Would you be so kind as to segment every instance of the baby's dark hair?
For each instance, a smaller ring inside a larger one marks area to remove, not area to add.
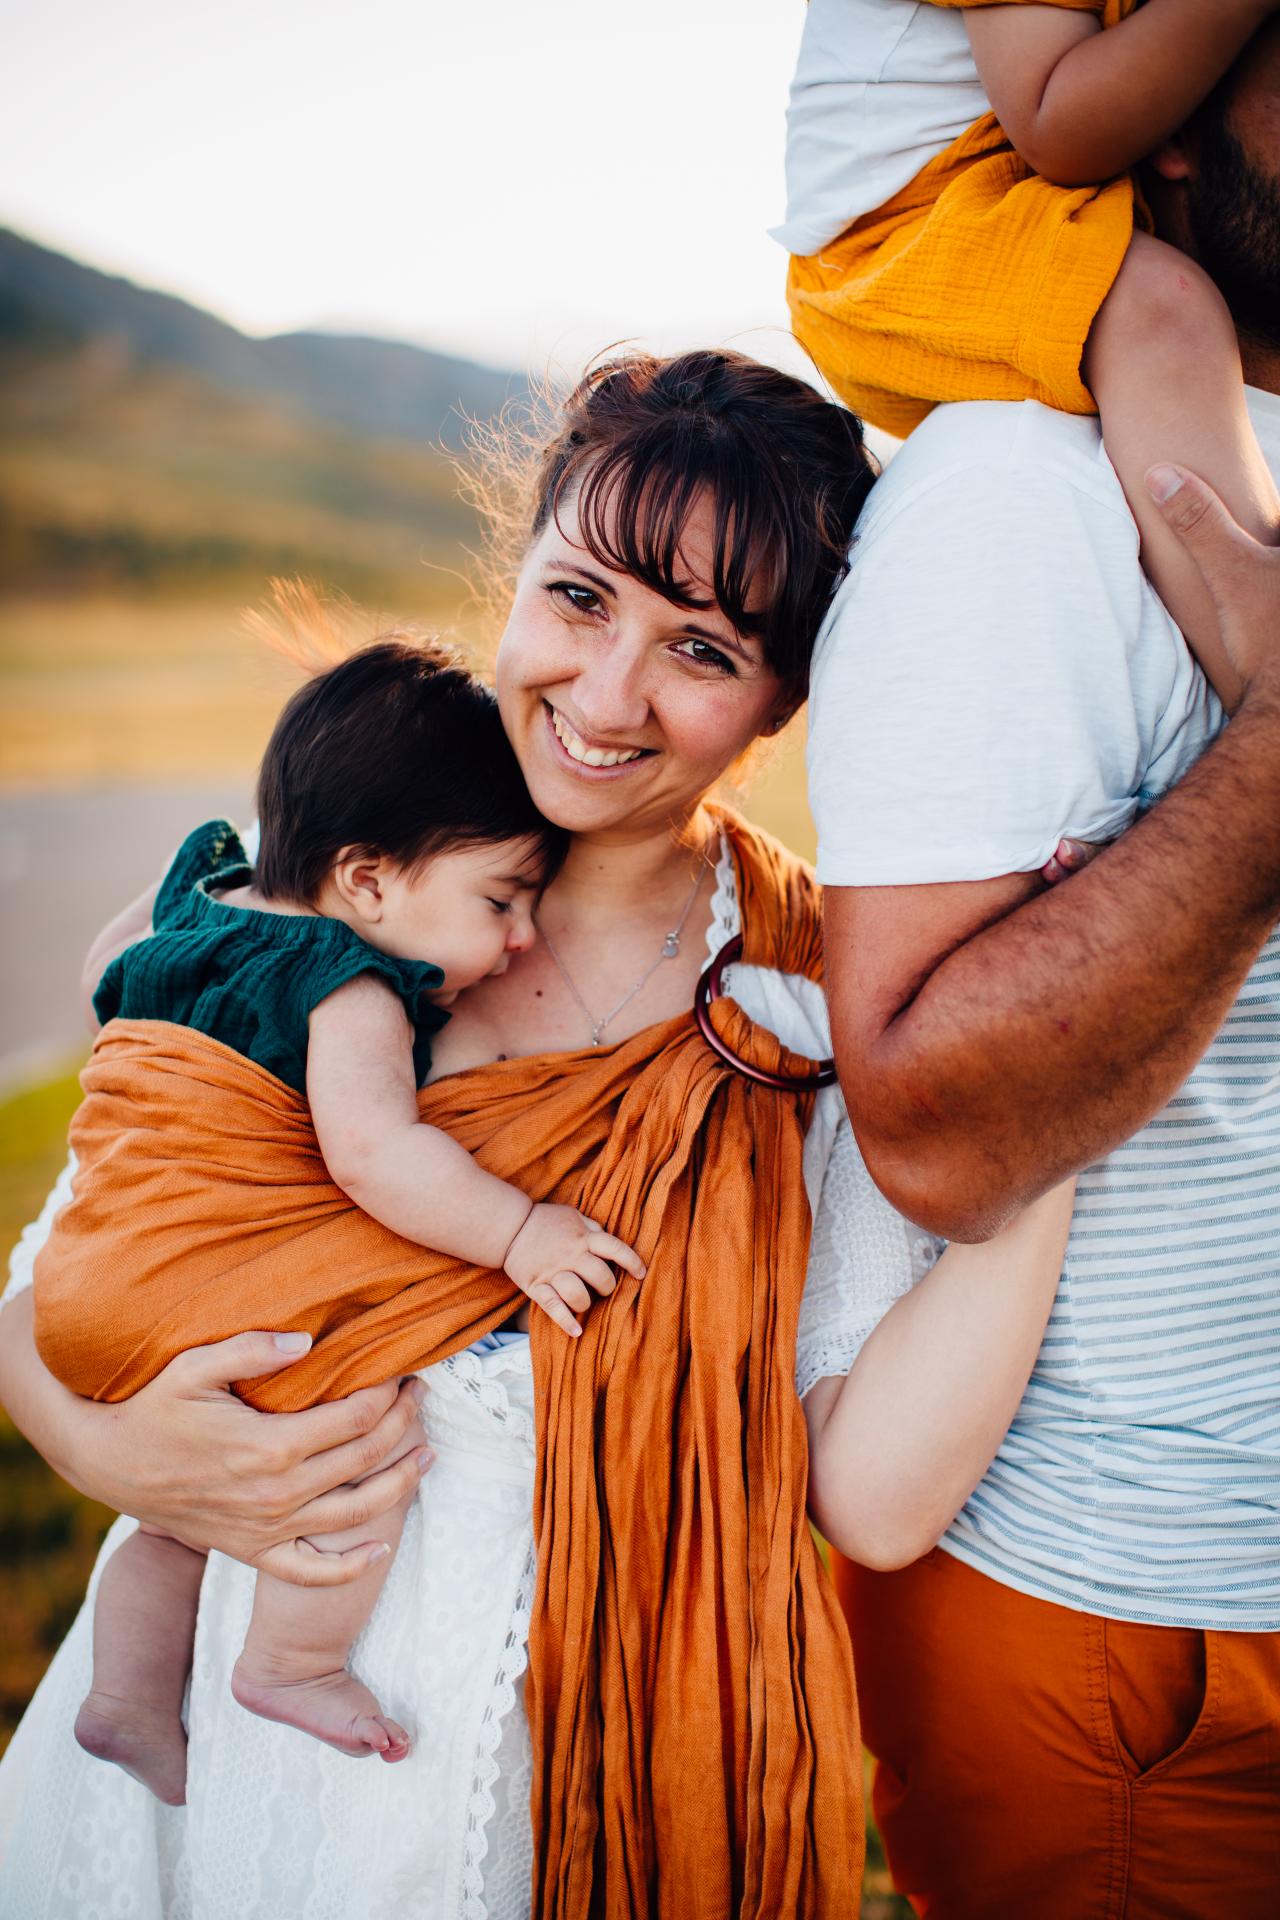
[[[527,838],[540,843],[542,885],[555,876],[567,850],[568,834],[542,817],[531,799],[500,719],[496,699],[445,647],[387,636],[310,680],[286,705],[269,742],[259,773],[258,804],[261,840],[254,882],[264,897],[310,906],[345,847],[382,854],[411,869],[448,850]]]

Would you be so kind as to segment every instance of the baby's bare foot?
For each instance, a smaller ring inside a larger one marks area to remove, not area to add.
[[[95,1757],[117,1764],[167,1805],[185,1805],[187,1741],[180,1717],[170,1712],[94,1690],[87,1695],[75,1722],[75,1737],[80,1746]]]
[[[382,1714],[376,1698],[344,1668],[317,1675],[291,1677],[265,1670],[246,1653],[237,1661],[232,1678],[232,1694],[242,1706],[261,1717],[278,1721],[310,1734],[352,1757],[367,1757],[375,1752],[387,1763],[402,1760],[410,1752],[410,1737],[400,1725]]]

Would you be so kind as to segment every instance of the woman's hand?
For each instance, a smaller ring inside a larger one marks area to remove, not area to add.
[[[340,1553],[318,1551],[307,1536],[363,1527],[414,1489],[432,1457],[425,1443],[388,1468],[381,1465],[415,1422],[424,1389],[418,1380],[377,1386],[297,1414],[266,1414],[249,1408],[230,1391],[230,1382],[273,1375],[298,1359],[310,1343],[305,1336],[253,1332],[181,1354],[131,1400],[108,1405],[79,1399],[47,1372],[33,1346],[30,1292],[14,1299],[3,1311],[3,1393],[13,1420],[59,1472],[85,1494],[201,1548],[219,1551],[301,1586],[341,1585],[361,1576],[379,1549],[375,1540]]]
[[[263,1414],[249,1407],[229,1390],[232,1381],[265,1377],[292,1363],[310,1346],[306,1336],[250,1333],[179,1355],[140,1393],[109,1408],[124,1436],[117,1455],[127,1462],[129,1479],[111,1503],[199,1547],[215,1549],[299,1585],[340,1585],[362,1574],[381,1549],[377,1540],[338,1553],[318,1551],[306,1536],[361,1528],[413,1490],[432,1459],[426,1443],[387,1469],[380,1465],[415,1422],[425,1389],[420,1381],[390,1382],[296,1414]]]

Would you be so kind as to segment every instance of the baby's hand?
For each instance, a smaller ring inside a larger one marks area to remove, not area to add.
[[[602,1295],[610,1295],[617,1283],[609,1261],[641,1280],[647,1269],[632,1249],[571,1206],[544,1203],[535,1204],[510,1247],[504,1264],[507,1275],[565,1331],[576,1338],[583,1330],[574,1315],[590,1306],[589,1288]]]

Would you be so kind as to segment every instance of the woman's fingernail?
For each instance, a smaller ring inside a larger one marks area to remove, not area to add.
[[[427,1390],[426,1383],[419,1379],[415,1378],[410,1386],[410,1396],[416,1406],[421,1406],[426,1396]]]
[[[1145,477],[1147,488],[1153,499],[1161,503],[1167,502],[1180,490],[1184,483],[1182,474],[1174,467],[1167,465],[1157,465],[1149,469]]]
[[[420,1475],[425,1473],[433,1463],[435,1456],[430,1448],[423,1448],[418,1450],[414,1457],[417,1468]]]
[[[275,1346],[281,1351],[295,1355],[306,1352],[312,1344],[312,1336],[304,1332],[277,1333],[273,1337]]]
[[[374,1547],[369,1556],[369,1564],[375,1564],[389,1557],[392,1548],[385,1542]]]

